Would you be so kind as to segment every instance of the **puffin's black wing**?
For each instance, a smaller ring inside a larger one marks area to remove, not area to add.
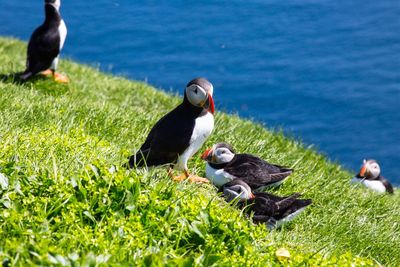
[[[301,194],[296,193],[290,196],[280,196],[274,195],[270,193],[264,192],[253,192],[254,195],[259,198],[266,198],[272,200],[272,201],[277,202],[284,200],[295,195],[297,197],[301,196],[299,195]]]
[[[144,143],[136,154],[130,157],[129,164],[130,167],[151,166],[157,166],[171,163],[175,163],[179,155],[185,151],[189,145],[195,124],[195,118],[183,109],[183,105],[182,104],[163,117],[154,125]]]
[[[27,55],[27,64],[25,72],[20,76],[25,79],[42,71],[47,70],[51,66],[52,62],[59,54],[60,38],[57,27],[49,27],[44,24],[39,27],[35,30],[31,36],[28,46]]]
[[[311,199],[297,199],[301,196],[298,192],[288,196],[281,197],[266,193],[265,192],[255,193],[256,196],[254,208],[255,214],[265,215],[273,217],[277,220],[284,218],[293,213],[311,204],[312,203]]]
[[[271,199],[267,197],[256,196],[256,198],[247,201],[248,203],[251,202],[250,210],[256,215],[273,216],[275,213],[277,208],[274,201]]]
[[[285,168],[278,165],[274,165],[267,162],[255,156],[248,154],[236,154],[232,161],[227,164],[223,170],[234,176],[241,179],[247,183],[252,189],[256,188],[280,181],[284,179],[293,172],[292,169]]]
[[[379,178],[382,182],[386,189],[386,190],[389,194],[393,194],[394,192],[394,191],[393,187],[389,181],[382,176],[379,177]]]

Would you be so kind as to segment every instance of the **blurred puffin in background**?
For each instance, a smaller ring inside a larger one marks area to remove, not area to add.
[[[175,169],[183,171],[183,175],[172,177],[179,182],[187,178],[193,182],[210,182],[206,179],[195,175],[191,175],[188,170],[187,163],[188,159],[198,151],[211,133],[214,127],[214,115],[213,86],[206,78],[196,78],[189,82],[185,89],[183,102],[170,112],[163,117],[153,126],[144,143],[136,154],[131,156],[129,160],[129,168],[135,167],[169,165],[169,175],[172,176],[172,165]]]
[[[280,197],[264,192],[252,192],[250,186],[241,179],[236,179],[223,185],[220,190],[228,202],[237,201],[237,205],[241,208],[244,208],[247,214],[252,215],[252,219],[254,223],[265,223],[270,228],[275,228],[280,226],[285,223],[290,221],[303,211],[306,207],[312,203],[311,199],[299,199],[300,195],[298,192],[289,196]]]
[[[286,177],[290,175],[294,170],[282,166],[271,164],[251,154],[236,154],[232,146],[226,143],[217,143],[212,148],[208,149],[202,154],[201,158],[206,161],[206,177],[215,185],[219,187],[236,179],[240,179],[249,185],[253,190],[262,188],[268,186],[276,186],[282,183]]]
[[[51,74],[56,82],[67,83],[69,78],[56,72],[60,51],[62,50],[67,34],[67,29],[59,11],[61,5],[60,0],[45,0],[45,20],[42,25],[35,29],[31,36],[28,44],[26,66],[26,70],[19,76],[21,80],[26,80],[39,73],[47,76]]]
[[[368,188],[380,193],[384,193],[386,192],[390,194],[394,193],[393,187],[389,181],[384,178],[381,174],[381,170],[379,165],[377,161],[373,159],[367,159],[369,160],[364,159],[361,168],[359,172],[351,181],[351,183],[360,184]]]

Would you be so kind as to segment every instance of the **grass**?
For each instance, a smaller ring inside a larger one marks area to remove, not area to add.
[[[230,115],[217,112],[215,130],[204,148],[220,141],[230,142],[238,151],[254,153],[272,162],[293,167],[296,172],[279,188],[272,191],[278,194],[303,193],[304,197],[313,198],[313,204],[293,222],[278,230],[268,231],[263,225],[255,226],[238,210],[225,203],[212,186],[171,182],[164,169],[128,171],[120,167],[127,157],[140,146],[153,124],[165,113],[178,104],[181,100],[145,84],[102,73],[90,67],[63,60],[60,67],[61,71],[67,73],[72,83],[60,86],[48,79],[39,79],[23,84],[14,83],[11,78],[0,82],[0,260],[12,266],[41,265],[83,266],[104,265],[187,266],[197,265],[236,266],[306,265],[317,266],[400,265],[400,198],[397,189],[394,196],[378,194],[349,186],[351,173],[295,140],[286,138],[282,133],[268,131],[262,125]],[[23,70],[26,45],[14,39],[0,38],[0,73],[4,74]],[[191,171],[204,176],[204,164],[196,154],[189,163]],[[290,251],[291,259],[278,259],[274,253],[282,247]]]

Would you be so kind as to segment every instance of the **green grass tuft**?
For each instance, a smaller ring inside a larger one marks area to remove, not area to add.
[[[14,83],[11,78],[3,78],[0,84],[0,258],[3,262],[18,266],[35,265],[59,265],[68,266],[106,265],[185,266],[201,265],[230,266],[261,266],[282,265],[341,266],[400,265],[400,198],[397,189],[394,196],[382,195],[349,186],[351,173],[295,140],[286,138],[282,133],[268,131],[262,125],[230,115],[217,113],[215,130],[205,146],[221,141],[230,142],[238,151],[256,154],[269,161],[295,168],[295,173],[279,188],[272,191],[277,194],[302,193],[304,197],[313,198],[313,204],[293,222],[278,230],[268,231],[263,225],[255,226],[238,210],[225,203],[212,186],[172,182],[162,168],[149,171],[128,171],[120,167],[127,157],[140,146],[152,126],[161,116],[179,103],[180,99],[157,90],[147,85],[102,73],[90,67],[62,60],[59,70],[68,74],[71,84],[59,85],[48,79],[39,79],[23,84]],[[0,38],[0,75],[23,70],[26,45],[17,40]],[[204,176],[204,164],[197,154],[188,164],[194,172]],[[291,253],[291,259],[280,261],[275,255],[277,248],[286,247]]]

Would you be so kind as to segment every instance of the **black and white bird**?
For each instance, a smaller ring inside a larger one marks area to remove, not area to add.
[[[273,228],[278,227],[296,217],[300,213],[309,205],[312,203],[311,199],[299,199],[300,195],[298,192],[289,196],[280,197],[275,195],[264,192],[252,192],[250,186],[242,180],[236,179],[222,186],[220,190],[228,202],[236,201],[237,205],[241,208],[244,208],[247,214],[252,215],[252,219],[254,223],[266,223],[269,228]]]
[[[285,178],[291,174],[293,170],[282,166],[271,164],[251,154],[236,154],[232,146],[226,143],[217,143],[211,148],[206,150],[202,155],[202,159],[206,161],[206,177],[215,185],[219,187],[236,179],[241,179],[250,186],[253,190],[258,189],[262,190],[265,187],[272,186],[276,186],[282,183]]]
[[[35,29],[31,36],[28,44],[26,65],[26,69],[20,76],[21,80],[26,80],[39,73],[46,75],[53,75],[55,81],[64,83],[69,81],[67,77],[55,72],[58,64],[60,51],[62,50],[67,34],[67,29],[59,11],[61,5],[60,0],[45,0],[45,20],[42,25]]]
[[[209,181],[204,178],[189,174],[187,165],[188,159],[194,155],[201,147],[211,133],[214,127],[214,102],[212,97],[213,93],[213,86],[209,81],[204,78],[196,78],[188,83],[185,90],[183,102],[174,109],[159,120],[150,131],[144,143],[136,154],[131,156],[129,160],[129,167],[154,166],[167,165],[176,169],[183,170],[184,174],[173,178],[176,180],[182,180],[188,177],[190,181],[205,182]],[[169,173],[172,173],[170,168]]]
[[[388,193],[393,194],[393,187],[388,180],[385,179],[381,174],[381,170],[379,165],[376,160],[370,159],[364,159],[361,168],[359,172],[350,182],[357,184],[361,184],[366,187],[380,193]]]

